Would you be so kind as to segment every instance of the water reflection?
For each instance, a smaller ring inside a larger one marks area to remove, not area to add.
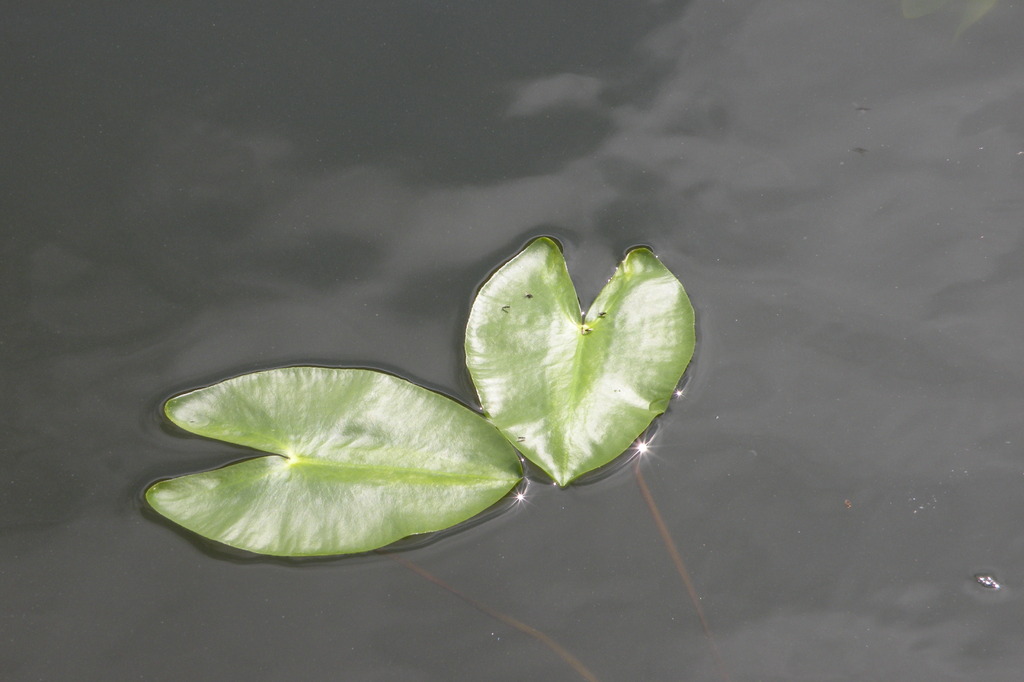
[[[136,492],[155,474],[224,459],[161,432],[158,405],[168,393],[239,371],[300,361],[378,363],[471,400],[458,349],[471,291],[497,262],[540,231],[564,240],[582,298],[596,292],[626,247],[647,239],[694,296],[702,342],[686,394],[661,421],[651,490],[685,555],[728,666],[739,677],[894,679],[1016,678],[1021,630],[1011,577],[1024,562],[1019,341],[1024,333],[1020,180],[1024,175],[1019,9],[1005,2],[951,45],[948,34],[902,19],[892,3],[668,3],[450,9],[439,3],[291,8],[287,17],[264,11],[134,11],[138,21],[82,8],[74,19],[28,8],[10,24],[12,126],[11,257],[5,260],[7,495],[2,517],[8,561],[9,658],[25,678],[136,677],[148,670],[258,677],[280,671],[448,679],[454,654],[466,679],[544,677],[530,643],[490,638],[491,628],[373,562],[332,562],[301,576],[277,563],[240,566],[203,554],[138,515]],[[589,485],[560,492],[536,485],[518,512],[421,550],[448,579],[560,637],[607,679],[677,679],[681,670],[704,672],[698,625],[676,600],[679,589],[624,469]],[[986,590],[975,573],[1006,586]]]

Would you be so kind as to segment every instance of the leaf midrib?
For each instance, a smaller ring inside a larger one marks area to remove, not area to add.
[[[288,466],[321,467],[337,471],[344,471],[349,470],[371,472],[378,472],[381,479],[408,478],[430,478],[448,480],[486,481],[505,482],[519,477],[511,473],[508,477],[500,477],[462,473],[449,472],[409,467],[401,467],[343,462],[314,457],[293,455],[289,457],[284,457]]]

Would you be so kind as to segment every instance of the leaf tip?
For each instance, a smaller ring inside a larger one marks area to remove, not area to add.
[[[552,251],[561,255],[564,253],[563,245],[555,238],[548,236],[540,236],[531,240],[524,249],[524,251],[532,249],[543,249],[550,252]]]

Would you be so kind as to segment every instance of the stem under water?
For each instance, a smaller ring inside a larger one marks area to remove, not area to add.
[[[416,564],[396,554],[383,550],[376,550],[376,553],[384,556],[402,565],[408,569],[459,598],[474,608],[491,617],[502,622],[539,641],[550,649],[578,673],[581,677],[589,682],[599,682],[598,678],[578,659],[551,637],[540,631],[510,616],[489,607],[448,584]]]
[[[700,599],[675,543],[647,485],[640,468],[640,458],[638,457],[634,464],[635,475],[641,494],[651,513],[655,524],[688,594],[710,648],[717,673],[723,682],[730,682],[730,678],[720,654],[706,617],[701,606]]]

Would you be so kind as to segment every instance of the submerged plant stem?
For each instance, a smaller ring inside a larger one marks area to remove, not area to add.
[[[429,581],[461,599],[474,608],[491,617],[502,622],[539,641],[550,649],[578,673],[581,677],[589,682],[599,682],[598,678],[577,658],[548,635],[514,618],[489,607],[451,586],[416,564],[396,554],[381,549],[375,552],[400,564]]]
[[[646,483],[640,468],[640,458],[637,458],[634,465],[635,476],[642,496],[650,511],[659,533],[687,591],[709,645],[714,661],[715,667],[721,679],[725,682],[730,682],[730,678],[720,654],[701,605],[700,598],[667,526]]]

